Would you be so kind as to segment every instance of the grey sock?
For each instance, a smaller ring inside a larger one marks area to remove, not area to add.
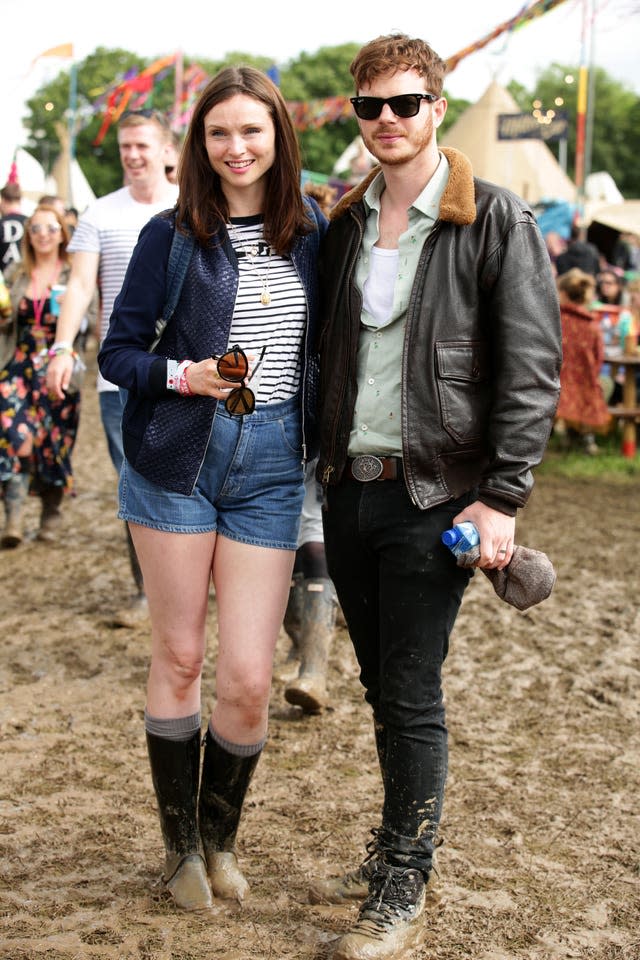
[[[235,756],[244,757],[254,756],[261,752],[266,742],[266,737],[255,744],[236,744],[226,740],[217,733],[212,726],[211,722],[209,722],[208,729],[210,734],[214,741],[228,753]]]
[[[201,716],[200,712],[186,717],[167,719],[152,717],[145,708],[144,716],[145,722],[145,730],[152,735],[168,740],[179,741],[185,741],[190,740],[194,733],[200,730],[201,722]]]

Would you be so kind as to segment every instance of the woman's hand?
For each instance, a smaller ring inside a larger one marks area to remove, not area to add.
[[[185,371],[188,386],[192,394],[212,397],[219,400],[225,400],[231,391],[247,383],[251,376],[253,362],[256,356],[248,355],[249,367],[248,376],[241,381],[229,381],[220,376],[218,369],[218,358],[211,358],[190,364]]]
[[[62,353],[62,352],[49,359],[46,376],[46,384],[48,392],[50,395],[59,399],[65,399],[65,391],[68,387],[73,369],[74,363],[74,358],[70,352]]]

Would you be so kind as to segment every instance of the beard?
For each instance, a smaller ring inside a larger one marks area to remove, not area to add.
[[[410,162],[419,154],[426,150],[432,139],[434,127],[430,110],[424,124],[421,128],[407,129],[395,127],[389,127],[384,124],[378,125],[370,135],[366,135],[361,131],[361,135],[367,149],[379,162],[388,166],[400,166]],[[402,143],[396,144],[388,148],[378,142],[377,137],[384,134],[397,135],[399,132],[402,136]]]

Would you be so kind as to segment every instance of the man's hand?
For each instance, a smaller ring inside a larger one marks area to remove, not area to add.
[[[465,521],[470,521],[474,523],[480,536],[480,557],[473,566],[484,568],[504,569],[510,561],[513,553],[515,528],[515,517],[511,517],[477,500],[467,507],[453,519],[453,525]]]

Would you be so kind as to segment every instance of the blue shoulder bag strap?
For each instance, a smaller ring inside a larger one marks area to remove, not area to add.
[[[165,304],[163,308],[162,315],[156,322],[154,340],[149,348],[149,352],[154,352],[175,310],[182,288],[195,245],[193,237],[189,234],[182,233],[175,228],[170,250],[166,276],[166,283]]]

